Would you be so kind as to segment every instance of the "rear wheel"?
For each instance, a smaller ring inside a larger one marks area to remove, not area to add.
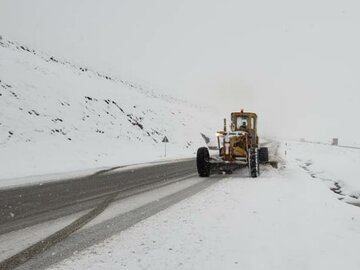
[[[202,147],[198,149],[197,154],[197,167],[198,173],[200,177],[209,177],[210,175],[209,151],[208,150],[206,147]]]
[[[269,162],[269,156],[268,149],[267,147],[263,147],[259,149],[259,159],[260,163],[265,163]]]
[[[250,175],[253,179],[254,178],[258,177],[260,173],[259,164],[259,153],[258,148],[253,147],[255,148],[249,148],[249,167]]]

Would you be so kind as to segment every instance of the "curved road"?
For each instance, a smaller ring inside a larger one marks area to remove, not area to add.
[[[115,168],[98,172],[93,175],[79,178],[69,179],[62,181],[51,182],[4,190],[0,190],[0,235],[6,233],[24,228],[38,223],[68,215],[75,212],[93,208],[110,195],[150,184],[169,181],[175,178],[187,176],[196,173],[196,166],[194,160],[178,161],[180,162],[158,164],[135,169],[126,169],[116,172]]]
[[[13,255],[0,262],[0,269],[44,269],[50,265],[66,258],[75,252],[97,243],[178,202],[202,190],[223,177],[219,176],[203,179],[197,178],[196,165],[194,158],[170,163],[151,164],[144,167],[113,168],[108,170],[100,171],[90,176],[15,188],[0,191],[0,236],[6,236],[33,225],[41,224],[82,211],[86,213],[67,226],[50,235],[44,235],[43,239],[28,247],[19,250]],[[124,213],[118,213],[110,219],[90,223],[106,209],[117,204],[123,204],[125,198],[133,198],[142,201],[142,194],[153,192],[151,200],[147,203]],[[156,195],[164,188],[174,186],[178,188],[160,196]]]

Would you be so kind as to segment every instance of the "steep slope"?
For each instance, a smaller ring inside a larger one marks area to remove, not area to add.
[[[169,157],[191,156],[202,141],[200,132],[212,133],[216,127],[215,114],[210,110],[167,95],[158,93],[120,79],[81,66],[77,66],[66,60],[35,51],[17,43],[2,39],[0,45],[0,178],[6,178],[98,167],[141,162],[160,159],[164,154],[164,146],[161,141],[165,135],[169,138],[168,153]]]

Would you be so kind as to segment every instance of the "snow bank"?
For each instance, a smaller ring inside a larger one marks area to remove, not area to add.
[[[199,132],[212,134],[216,127],[213,112],[209,109],[197,106],[109,75],[103,74],[85,67],[77,66],[66,60],[32,50],[23,45],[2,38],[0,45],[0,179],[50,173],[71,171],[106,166],[129,164],[162,159],[164,155],[164,146],[161,141],[165,135],[169,138],[168,158],[192,156],[196,148],[204,143]]]
[[[360,165],[360,149],[356,149],[346,148],[328,145],[310,143],[300,142],[288,142],[283,151],[287,151],[288,160],[289,158],[295,166],[299,166],[311,175],[313,179],[318,179],[323,181],[336,192],[339,193],[340,198],[350,202],[360,204],[360,178],[358,172]]]

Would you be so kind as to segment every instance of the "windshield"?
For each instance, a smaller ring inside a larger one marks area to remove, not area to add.
[[[236,129],[245,128],[246,130],[247,126],[247,118],[244,116],[239,116],[241,117],[237,117],[236,125]]]

